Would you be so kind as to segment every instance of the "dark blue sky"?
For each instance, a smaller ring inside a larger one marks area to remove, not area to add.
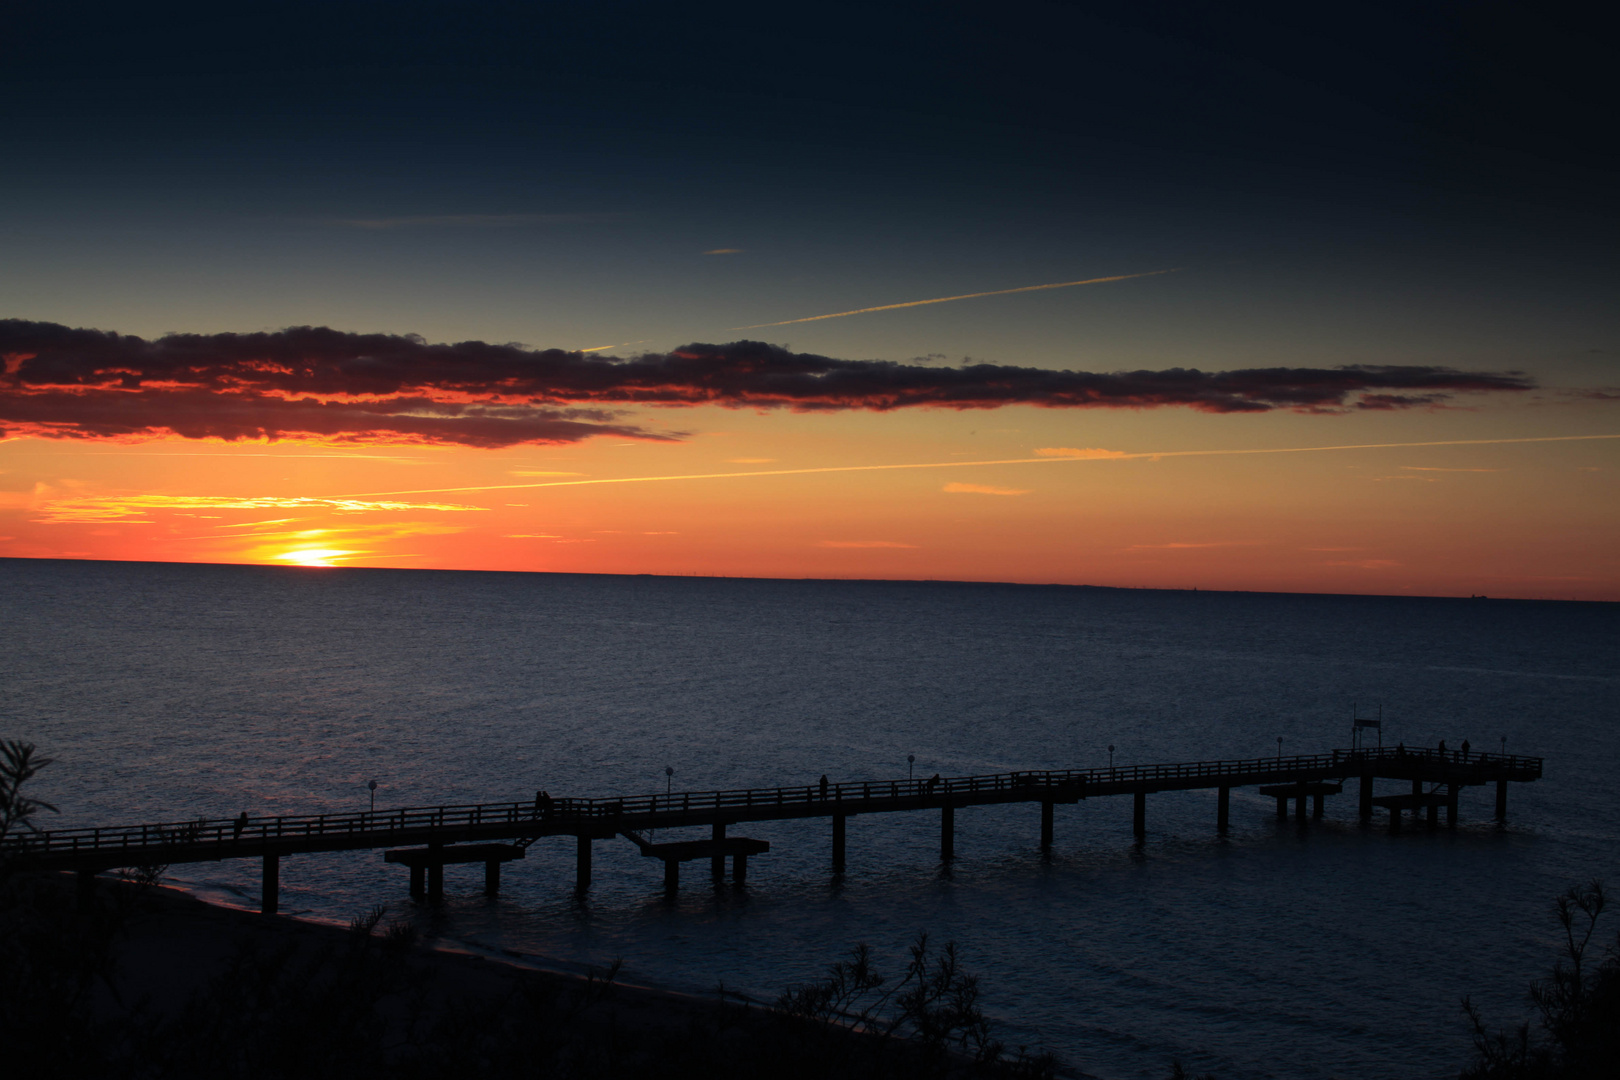
[[[1460,334],[1472,310],[1490,326],[1477,349],[1502,341],[1503,298],[1512,297],[1521,350],[1568,308],[1566,351],[1604,347],[1615,250],[1612,45],[1596,27],[1510,4],[1346,4],[1329,11],[1202,4],[793,5],[321,3],[201,9],[51,5],[9,15],[3,89],[8,160],[0,240],[12,249],[14,315],[140,331],[254,328],[304,322],[572,346],[726,338],[726,328],[869,304],[1179,266],[1187,277],[1151,286],[1177,310],[1087,312],[1101,365],[1128,364],[1121,339],[1148,321],[1189,328],[1169,341],[1138,340],[1142,362],[1178,362],[1201,326],[1209,351],[1179,361],[1224,362],[1230,312],[1295,330],[1242,347],[1262,355],[1333,336],[1316,312],[1327,303],[1396,325],[1406,340]],[[943,351],[1055,364],[1067,331],[1039,329],[1045,304],[1002,301],[913,323],[813,326],[791,335],[805,346],[897,358]]]

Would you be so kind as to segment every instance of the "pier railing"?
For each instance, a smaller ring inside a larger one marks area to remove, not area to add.
[[[1543,771],[1541,757],[1396,747],[1333,751],[1329,753],[1075,770],[1029,770],[961,777],[849,782],[657,794],[608,798],[559,798],[329,814],[199,819],[129,826],[35,831],[8,836],[0,852],[26,860],[56,856],[128,854],[130,866],[161,852],[210,849],[215,857],[231,857],[230,849],[289,841],[328,839],[356,847],[389,845],[399,836],[486,828],[509,835],[566,833],[628,817],[654,820],[735,812],[748,817],[768,817],[777,806],[793,817],[848,814],[910,808],[936,801],[1066,801],[1086,796],[1175,788],[1234,786],[1376,773],[1381,776],[1412,774],[1459,783],[1538,779]]]

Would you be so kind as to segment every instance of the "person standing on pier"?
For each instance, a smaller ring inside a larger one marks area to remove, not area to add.
[[[247,824],[249,818],[245,810],[233,821],[233,839],[239,839]]]
[[[819,781],[820,797],[822,801],[826,801],[828,797],[829,781],[826,774],[822,774]]]
[[[1465,763],[1469,760],[1470,750],[1470,742],[1465,738],[1461,745],[1462,756]]]

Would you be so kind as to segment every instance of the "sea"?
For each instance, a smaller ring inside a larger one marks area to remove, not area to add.
[[[881,972],[899,977],[912,941],[954,942],[1007,1044],[1049,1049],[1087,1076],[1163,1080],[1174,1061],[1222,1080],[1452,1077],[1470,1056],[1464,996],[1502,1025],[1528,1018],[1527,984],[1550,969],[1562,938],[1551,911],[1560,891],[1596,877],[1620,888],[1620,604],[1475,599],[1163,591],[979,583],[737,579],[160,564],[0,559],[0,737],[31,740],[53,761],[34,782],[48,828],[352,810],[438,804],[781,785],[1169,762],[1320,752],[1350,745],[1352,715],[1382,716],[1385,745],[1471,747],[1545,757],[1543,780],[1511,786],[1506,827],[1493,821],[1494,789],[1465,788],[1456,830],[1360,826],[1352,783],[1303,829],[1251,788],[1233,792],[1229,834],[1217,835],[1214,791],[1149,795],[1145,840],[1134,839],[1129,798],[1097,798],[1057,808],[1055,847],[1043,855],[1035,804],[957,811],[955,861],[941,865],[937,814],[874,815],[849,820],[847,871],[833,875],[828,821],[747,824],[731,832],[770,841],[742,888],[713,886],[702,863],[688,864],[680,893],[667,899],[660,865],[623,840],[596,843],[594,884],[576,896],[572,839],[542,839],[506,868],[498,898],[482,896],[482,866],[450,866],[441,906],[412,902],[404,869],[371,852],[289,857],[281,866],[283,911],[340,924],[380,903],[443,945],[577,972],[623,961],[622,980],[702,995],[724,989],[768,1002],[867,943]],[[214,902],[255,907],[260,867],[245,860],[171,867],[168,881]]]

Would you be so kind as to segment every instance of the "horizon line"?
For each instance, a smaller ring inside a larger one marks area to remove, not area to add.
[[[761,581],[986,586],[1142,591],[1263,596],[1343,597],[1412,600],[1478,600],[1520,603],[1567,603],[1620,604],[1620,600],[1481,595],[1329,592],[1132,585],[1111,585],[1049,581],[1019,581],[998,579],[947,578],[775,576],[714,574],[446,568],[442,567],[329,566],[305,566],[274,562],[221,562],[217,561],[97,558],[54,555],[50,556],[0,555],[0,561],[45,561],[252,568],[294,572],[366,571],[489,574],[505,574]]]

